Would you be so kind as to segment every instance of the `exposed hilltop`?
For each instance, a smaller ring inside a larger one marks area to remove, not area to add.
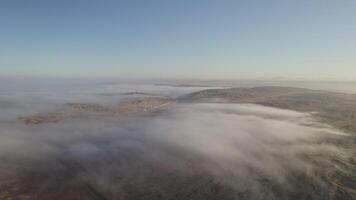
[[[346,131],[356,133],[356,95],[324,91],[320,90],[313,90],[301,88],[281,87],[256,87],[254,88],[241,88],[219,89],[212,89],[204,90],[192,93],[180,98],[180,101],[185,102],[214,102],[237,103],[251,103],[274,107],[306,112],[316,112],[315,116],[319,118],[320,120],[328,123]]]
[[[90,103],[67,103],[62,110],[59,110],[55,112],[47,113],[41,113],[33,115],[19,117],[18,120],[23,122],[26,124],[34,124],[55,123],[66,119],[75,117],[80,115],[84,113],[90,113],[106,115],[113,115],[120,116],[127,115],[135,113],[149,113],[158,111],[169,105],[174,102],[173,99],[165,97],[139,97],[135,98],[122,102],[115,105],[105,105]]]
[[[133,98],[127,101],[114,105],[105,105],[86,103],[68,103],[64,109],[58,112],[42,114],[38,114],[30,116],[20,117],[19,120],[27,124],[39,124],[44,123],[57,122],[69,117],[72,117],[82,112],[89,112],[105,114],[122,115],[133,113],[145,113],[160,110],[175,102],[182,103],[198,103],[207,102],[230,103],[250,103],[305,112],[314,112],[314,116],[321,121],[334,126],[348,132],[356,133],[356,95],[300,88],[284,87],[257,87],[253,88],[240,88],[218,89],[209,89],[196,92],[174,99],[166,97],[153,96]]]

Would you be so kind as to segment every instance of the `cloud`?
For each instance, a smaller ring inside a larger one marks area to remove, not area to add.
[[[110,198],[139,199],[149,198],[156,199],[168,199],[175,195],[182,198],[203,199],[210,197],[214,199],[229,199],[238,196],[242,199],[272,199],[276,197],[282,198],[297,194],[322,199],[321,195],[329,189],[327,184],[317,172],[330,164],[327,157],[347,154],[345,150],[330,143],[324,142],[326,138],[348,137],[339,132],[314,121],[310,114],[249,104],[178,104],[167,111],[150,115],[122,117],[94,115],[78,117],[56,123],[27,126],[13,122],[1,123],[0,146],[0,160],[8,166],[19,166],[13,169],[15,175],[8,178],[16,179],[27,178],[29,184],[37,186],[30,193],[43,195],[49,193],[56,194],[55,186],[61,185],[62,190],[82,185],[89,185],[91,189],[96,188],[94,192]],[[74,195],[69,192],[65,195]],[[48,100],[48,104],[54,103]]]

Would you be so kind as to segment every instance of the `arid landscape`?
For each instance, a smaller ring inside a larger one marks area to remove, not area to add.
[[[97,91],[86,96],[87,101],[79,101],[77,97],[69,96],[65,99],[53,99],[44,106],[32,109],[56,92],[41,91],[47,96],[34,98],[31,106],[31,98],[22,100],[9,94],[3,94],[1,104],[6,109],[2,112],[0,143],[0,157],[2,165],[0,170],[0,199],[158,199],[356,199],[356,148],[356,133],[355,122],[356,95],[350,94],[288,87],[214,88],[156,85],[144,88],[133,85],[119,92],[111,88],[123,86],[109,84],[110,92]],[[29,109],[28,114],[16,111],[17,106],[24,110]],[[11,118],[5,117],[3,113],[13,113]]]

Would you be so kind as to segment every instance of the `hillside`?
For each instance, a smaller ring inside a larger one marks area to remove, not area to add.
[[[356,133],[356,95],[331,92],[319,90],[313,90],[300,88],[278,87],[257,87],[253,88],[241,88],[219,89],[214,89],[204,90],[192,93],[180,98],[180,102],[213,102],[236,103],[251,103],[280,108],[306,112],[315,112],[314,115],[322,121],[348,132]]]

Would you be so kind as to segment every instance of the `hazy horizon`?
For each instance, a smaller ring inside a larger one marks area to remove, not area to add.
[[[0,0],[0,200],[53,200],[317,200],[356,200],[356,1],[315,0],[104,0]]]

